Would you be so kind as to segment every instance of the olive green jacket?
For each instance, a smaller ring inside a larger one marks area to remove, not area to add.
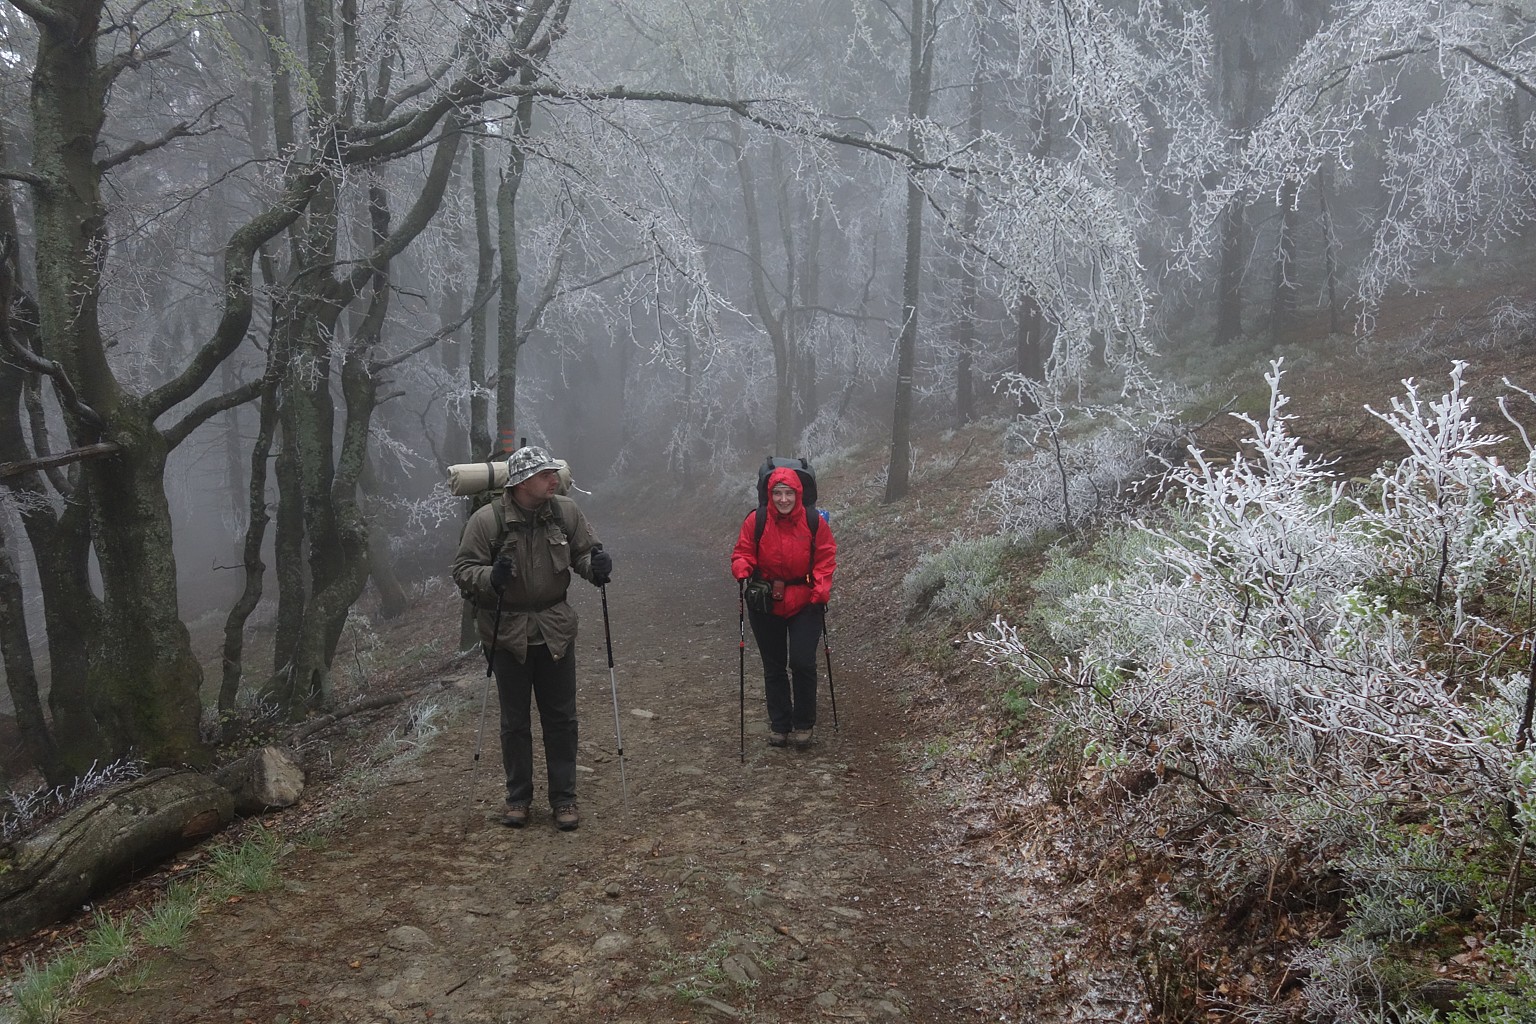
[[[556,495],[532,513],[518,506],[507,491],[500,497],[475,511],[466,525],[452,568],[452,577],[463,595],[475,604],[477,625],[481,641],[511,652],[518,661],[525,661],[529,640],[542,638],[554,659],[564,658],[577,633],[577,612],[565,601],[572,570],[591,581],[590,554],[599,541],[574,500]],[[498,596],[490,584],[491,567],[499,548],[501,553],[511,555],[518,571],[501,596],[499,629],[497,619]]]

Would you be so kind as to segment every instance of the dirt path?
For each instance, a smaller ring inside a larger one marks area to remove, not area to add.
[[[573,834],[554,831],[544,805],[540,762],[534,824],[521,832],[501,828],[494,699],[481,770],[472,760],[482,675],[472,660],[453,669],[461,710],[428,752],[375,792],[323,850],[298,852],[283,864],[284,887],[222,908],[198,921],[186,953],[164,957],[136,992],[97,987],[87,1016],[101,1022],[586,1022],[883,1020],[933,1022],[976,1020],[982,958],[968,929],[964,899],[935,866],[935,815],[903,781],[897,753],[907,721],[872,655],[838,643],[833,656],[840,730],[834,731],[824,677],[817,743],[808,753],[767,748],[756,653],[748,638],[746,758],[738,755],[737,607],[720,550],[625,532],[598,520],[619,565],[609,596],[630,799],[623,804],[598,593],[578,579],[571,590],[583,621],[577,656],[582,737],[579,778],[584,824]]]

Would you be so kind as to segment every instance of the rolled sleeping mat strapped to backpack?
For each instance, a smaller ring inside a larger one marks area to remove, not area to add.
[[[454,496],[470,496],[490,490],[498,490],[505,487],[508,476],[508,468],[506,459],[492,461],[452,465],[448,467],[449,489]],[[567,461],[557,459],[560,481],[559,494],[568,494],[572,487],[572,475]]]
[[[470,496],[484,491],[503,488],[508,476],[506,460],[452,465],[448,467],[449,489],[454,496]]]

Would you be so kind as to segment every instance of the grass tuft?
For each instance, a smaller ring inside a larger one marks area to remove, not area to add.
[[[185,949],[188,932],[199,911],[199,892],[195,886],[187,882],[175,882],[168,888],[164,899],[146,914],[140,926],[139,933],[145,944],[150,947],[177,951]]]

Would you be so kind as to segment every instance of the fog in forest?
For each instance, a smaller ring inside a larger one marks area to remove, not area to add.
[[[1420,1022],[1536,1021],[1536,735],[1536,408],[1531,228],[1536,209],[1536,3],[1507,0],[0,0],[0,939],[0,992],[54,992],[15,1021],[63,1020],[83,993],[199,1019],[506,1019],[909,1019]],[[614,548],[624,670],[615,672],[605,568],[582,525],[535,523],[596,587],[522,609],[487,652],[446,624],[478,600],[483,635],[496,636],[509,561],[454,556],[467,514],[496,493],[450,494],[450,466],[503,459],[525,440],[570,463],[583,510]],[[790,640],[732,581],[698,536],[756,504],[756,469],[769,454],[814,462],[837,545],[837,601],[814,538]],[[491,661],[499,678],[580,604],[585,647],[557,686],[582,802],[533,816],[482,758]],[[748,651],[765,634],[795,656],[795,702],[826,679],[831,715],[769,728],[776,668]],[[199,889],[218,847],[303,867],[299,882]],[[278,801],[243,785],[270,763],[300,781]],[[183,895],[181,932],[163,939],[160,894]],[[96,898],[131,873],[142,887],[110,914]],[[196,841],[206,849],[145,880],[144,867]],[[466,693],[480,710],[472,776]],[[364,670],[365,638],[388,667]]]
[[[596,498],[658,487],[748,497],[750,468],[767,452],[831,459],[859,444],[888,445],[887,500],[905,495],[919,433],[1085,407],[1142,421],[1300,330],[1365,335],[1396,294],[1520,258],[1532,208],[1530,35],[1524,8],[1419,2],[1267,3],[669,2],[665,0],[197,5],[10,0],[0,8],[0,329],[4,645],[9,704],[49,778],[132,749],[153,761],[197,760],[199,716],[258,691],[290,708],[323,705],[338,630],[369,589],[440,582],[466,508],[444,488],[446,466],[485,459],[522,437],[567,459]],[[221,677],[193,659],[186,626],[225,652]]]

